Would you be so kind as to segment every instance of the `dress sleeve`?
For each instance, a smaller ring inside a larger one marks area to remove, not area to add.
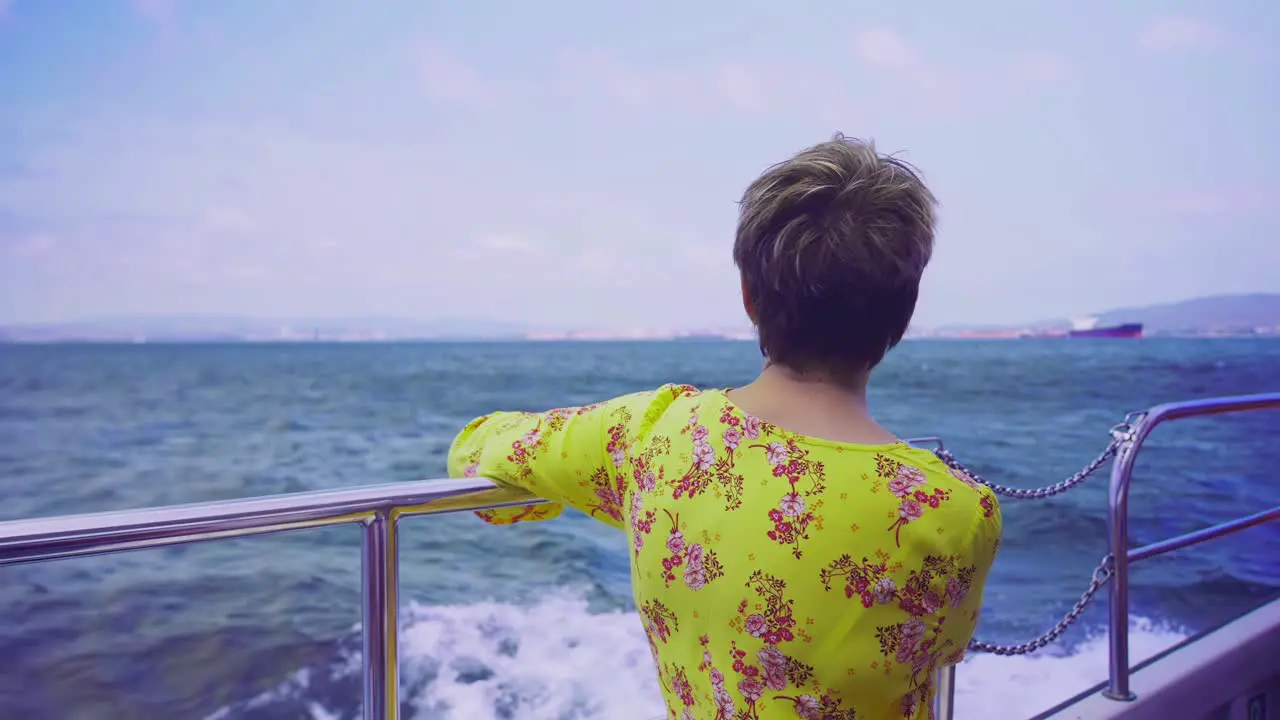
[[[557,518],[566,504],[612,526],[623,528],[623,505],[630,479],[625,467],[627,445],[634,432],[633,417],[639,418],[651,392],[619,397],[603,403],[581,407],[557,409],[541,413],[517,412],[498,412],[478,418],[467,425],[454,440],[447,459],[450,477],[485,477],[501,484],[517,486],[551,503],[476,512],[483,519],[496,525]]]
[[[957,617],[960,622],[948,623],[951,636],[945,639],[944,646],[952,649],[951,657],[945,659],[946,664],[954,664],[963,659],[965,650],[974,636],[981,612],[986,584],[1000,546],[1002,534],[1002,518],[998,498],[988,489],[982,487],[979,505],[980,510],[976,515],[970,538],[969,564],[956,580],[964,592],[958,594],[956,605],[961,612]]]

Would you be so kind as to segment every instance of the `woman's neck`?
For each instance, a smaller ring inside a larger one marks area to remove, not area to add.
[[[774,425],[796,433],[837,441],[861,444],[881,444],[895,442],[898,438],[873,421],[867,405],[865,376],[856,384],[837,384],[802,377],[782,367],[767,365],[756,380],[731,392],[733,402],[744,411]]]

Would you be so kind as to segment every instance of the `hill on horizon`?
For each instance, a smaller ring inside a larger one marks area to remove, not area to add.
[[[1280,293],[1250,293],[1212,296],[1156,305],[1115,309],[1097,315],[1100,324],[1109,325],[1133,322],[1142,322],[1149,332],[1173,332],[1208,329],[1239,330],[1280,326]]]
[[[17,323],[0,326],[0,341],[117,340],[140,336],[155,340],[188,340],[262,338],[277,336],[286,327],[294,338],[317,336],[321,338],[360,334],[406,339],[513,339],[545,330],[500,320],[454,317],[425,320],[376,316],[337,318],[264,318],[211,315],[124,315],[51,323]],[[1280,328],[1280,293],[1250,293],[1201,297],[1175,302],[1114,309],[1092,314],[1101,326],[1133,322],[1144,324],[1147,335],[1215,332],[1251,332],[1258,328]],[[1023,329],[1043,331],[1070,328],[1070,319],[1056,319],[1021,325],[960,324],[941,327],[940,331],[1006,330]]]
[[[1172,302],[1115,309],[1077,316],[1097,318],[1099,325],[1112,325],[1126,323],[1142,323],[1147,334],[1173,334],[1211,331],[1251,331],[1255,329],[1280,327],[1280,293],[1247,293],[1208,296]],[[939,330],[1009,330],[1013,329],[1058,330],[1069,328],[1073,319],[1060,318],[1019,325],[946,325]]]

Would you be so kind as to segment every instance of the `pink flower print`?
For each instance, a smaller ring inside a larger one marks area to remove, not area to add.
[[[797,716],[803,720],[819,720],[820,716],[820,708],[819,701],[811,695],[802,695],[795,700],[795,707]]]
[[[918,700],[915,692],[911,692],[903,697],[901,703],[902,717],[906,718],[915,717],[917,713]]]
[[[696,720],[691,710],[686,707],[682,713],[681,720]]]
[[[779,505],[779,508],[785,516],[794,518],[803,515],[805,508],[805,503],[803,497],[794,491],[783,496]]]
[[[900,465],[896,473],[896,477],[908,479],[912,487],[922,486],[926,484],[927,480],[923,471],[916,467],[909,465]]]
[[[690,417],[689,422],[689,426],[693,427],[698,425],[699,421],[699,417],[696,413]]]
[[[885,577],[879,579],[876,583],[874,590],[874,596],[877,603],[888,603],[894,598],[896,591],[896,586],[894,582],[891,578]]]
[[[753,704],[759,700],[763,693],[765,687],[760,681],[753,677],[747,677],[738,682],[738,690],[748,702]]]
[[[691,706],[696,702],[693,693],[693,689],[686,676],[683,669],[676,669],[672,684],[673,688],[677,695],[686,706]]]
[[[688,564],[692,566],[702,567],[704,559],[704,549],[702,545],[696,543],[689,546],[686,558]]]
[[[932,663],[936,662],[932,650],[937,638],[924,641],[920,644],[913,662],[913,673],[919,673],[923,671]]]
[[[642,491],[647,492],[652,492],[656,487],[656,476],[654,472],[650,470],[642,472],[637,471],[636,474],[637,487]]]
[[[683,578],[686,585],[690,590],[697,591],[701,589],[706,583],[706,574],[704,568],[700,565],[687,564],[684,569]]]
[[[616,448],[611,453],[612,462],[616,468],[621,468],[625,461],[625,451],[621,448]]]
[[[476,477],[478,473],[478,463],[473,463],[465,466],[463,472],[463,478],[469,478]]]
[[[753,614],[747,618],[745,626],[748,633],[752,636],[758,638],[762,637],[768,629],[767,621],[764,617],[758,614]]]
[[[766,449],[766,456],[769,463],[774,466],[783,466],[787,463],[789,458],[788,449],[784,443],[775,441],[776,442],[769,443]]]
[[[707,427],[703,425],[698,425],[693,430],[691,434],[692,439],[695,444],[704,442],[707,438],[709,434],[709,431]]]
[[[735,450],[740,444],[742,440],[742,434],[736,427],[728,427],[723,434],[724,445],[730,450]]]
[[[677,530],[673,530],[669,535],[666,544],[667,549],[674,555],[678,555],[684,552],[686,547],[684,538],[682,533]]]
[[[926,614],[934,614],[942,607],[943,601],[941,597],[933,590],[929,590],[923,595],[922,604]]]
[[[989,518],[994,514],[994,502],[989,496],[983,495],[980,499],[980,505],[984,511],[984,517]]]
[[[759,437],[761,429],[761,422],[758,418],[751,416],[745,416],[744,430],[748,439],[756,439]]]
[[[718,709],[724,717],[732,718],[736,716],[736,709],[734,701],[725,688],[721,685],[713,688],[713,694],[716,705]]]
[[[766,647],[759,652],[758,656],[765,674],[765,683],[768,688],[775,691],[785,689],[787,682],[786,677],[787,657],[775,647]]]
[[[966,473],[957,470],[953,468],[948,467],[949,473],[955,478],[964,484],[974,489],[980,489],[979,483]]]
[[[923,484],[923,473],[916,468],[901,466],[889,485],[894,494],[901,498],[898,517],[888,529],[894,533],[896,543],[900,548],[900,531],[906,525],[922,517],[925,507],[936,509],[950,498],[950,490],[935,488],[932,493],[913,488]]]
[[[643,533],[636,531],[633,537],[634,552],[638,554],[642,550],[644,542],[644,537]]]
[[[712,667],[709,674],[713,687],[722,687],[725,680],[723,673],[717,668]]]
[[[785,668],[781,669],[771,668],[765,668],[764,673],[764,683],[766,687],[777,692],[787,687],[787,681],[785,672]]]
[[[706,471],[714,465],[715,461],[715,451],[706,441],[695,444],[693,453],[696,464],[699,471]]]
[[[902,626],[899,644],[896,654],[896,660],[900,663],[912,662],[917,652],[926,629],[924,623],[918,619],[913,619]]]
[[[969,584],[959,582],[954,578],[950,578],[947,583],[946,596],[950,601],[953,608],[958,608],[964,601],[970,589]]]
[[[896,497],[903,498],[910,494],[914,488],[925,485],[926,479],[923,472],[917,468],[903,464],[898,469],[894,478],[889,481],[888,488]]]
[[[601,500],[599,510],[616,520],[621,521],[622,517],[621,511],[624,500],[620,492],[616,488],[598,487],[595,492],[596,496]]]

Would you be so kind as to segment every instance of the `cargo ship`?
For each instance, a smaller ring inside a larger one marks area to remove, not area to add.
[[[1097,320],[1092,318],[1081,321],[1077,321],[1072,329],[1068,331],[1067,338],[1120,338],[1125,339],[1142,338],[1144,325],[1140,323],[1127,323],[1105,326],[1097,326]]]

